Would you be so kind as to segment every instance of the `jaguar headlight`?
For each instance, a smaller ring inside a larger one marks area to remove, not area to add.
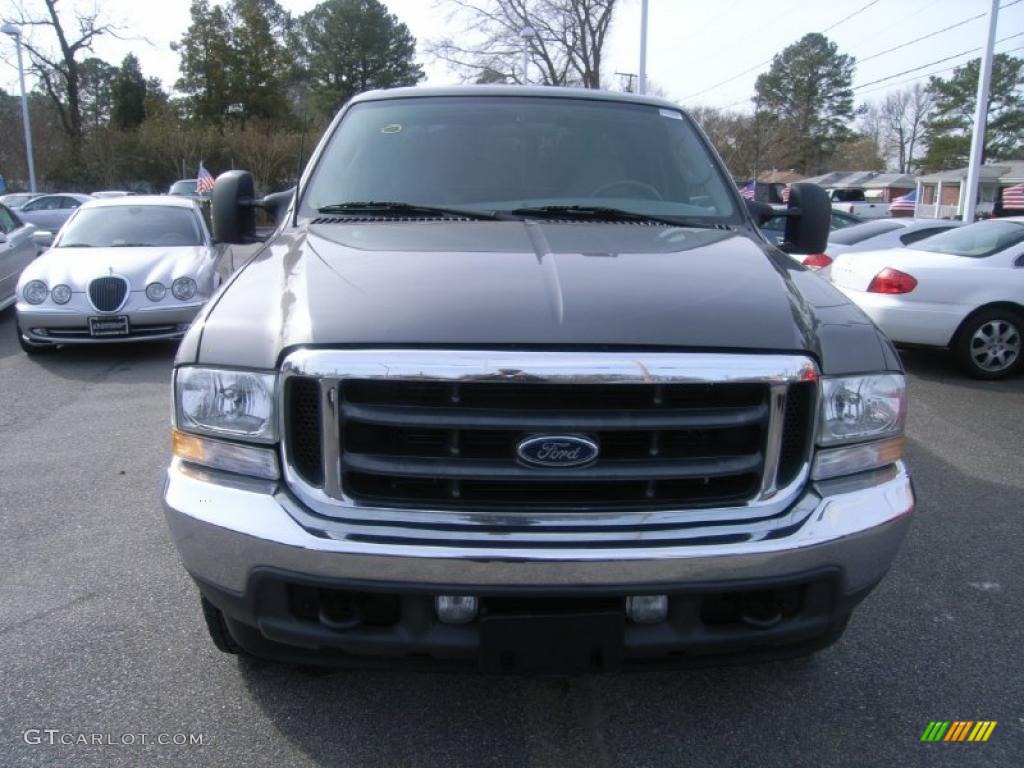
[[[28,303],[35,305],[43,303],[49,294],[46,284],[39,280],[32,280],[25,285],[23,289],[23,296]]]
[[[72,294],[70,287],[64,284],[60,284],[51,289],[51,297],[54,302],[61,305],[66,304],[70,301]]]
[[[277,442],[275,407],[276,374],[186,366],[178,369],[175,376],[176,427],[184,431],[262,443]]]
[[[846,377],[823,377],[822,382],[822,412],[820,421],[819,444],[826,446],[844,443],[859,442],[901,435],[903,431],[906,413],[906,384],[904,375],[894,374],[870,375]]]
[[[176,299],[184,301],[193,298],[196,293],[197,287],[195,280],[189,277],[182,277],[173,281],[171,289],[173,295]]]
[[[167,290],[163,283],[155,282],[148,285],[145,290],[146,295],[149,300],[155,302],[159,302],[165,297]]]

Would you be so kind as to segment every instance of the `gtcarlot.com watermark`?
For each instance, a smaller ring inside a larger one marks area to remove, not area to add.
[[[155,745],[192,746],[202,746],[205,742],[206,735],[201,733],[149,733],[145,732],[116,734],[109,733],[65,731],[59,729],[41,728],[31,728],[23,731],[22,736],[24,743],[29,745],[98,746],[113,746],[126,747]]]

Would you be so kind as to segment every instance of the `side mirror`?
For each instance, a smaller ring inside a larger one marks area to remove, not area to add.
[[[779,215],[778,211],[768,204],[749,199],[745,199],[748,210],[755,222],[759,227],[763,225],[772,218]]]
[[[214,241],[218,243],[229,243],[240,244],[257,242],[263,239],[256,235],[256,221],[255,212],[257,208],[267,211],[273,218],[275,225],[282,221],[295,195],[295,188],[271,194],[259,199],[254,197],[254,183],[250,172],[233,169],[222,174],[216,179],[212,195],[211,210],[211,219]]]
[[[787,253],[804,255],[824,252],[827,245],[831,224],[832,207],[827,192],[816,184],[810,183],[798,183],[791,185],[787,209],[784,214],[787,218],[785,230],[785,240],[781,247]]]
[[[43,230],[37,230],[33,232],[33,238],[37,246],[41,249],[48,249],[52,244],[54,239],[54,235],[52,232]]]
[[[220,174],[216,179],[212,194],[211,219],[214,241],[220,243],[244,244],[255,241],[255,219],[252,203],[254,196],[254,184],[252,176],[249,172],[241,170],[232,170]]]

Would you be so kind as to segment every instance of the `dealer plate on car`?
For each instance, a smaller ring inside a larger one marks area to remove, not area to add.
[[[129,325],[127,316],[114,316],[110,317],[89,317],[89,327],[90,335],[95,337],[116,336],[124,336],[129,334]]]

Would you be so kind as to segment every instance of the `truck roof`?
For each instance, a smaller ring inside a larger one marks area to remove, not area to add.
[[[680,106],[665,99],[628,93],[582,88],[541,86],[497,85],[458,85],[454,86],[418,86],[373,90],[362,93],[354,97],[350,103],[405,98],[431,97],[496,96],[520,97],[525,96],[612,101],[648,105],[681,110]]]

